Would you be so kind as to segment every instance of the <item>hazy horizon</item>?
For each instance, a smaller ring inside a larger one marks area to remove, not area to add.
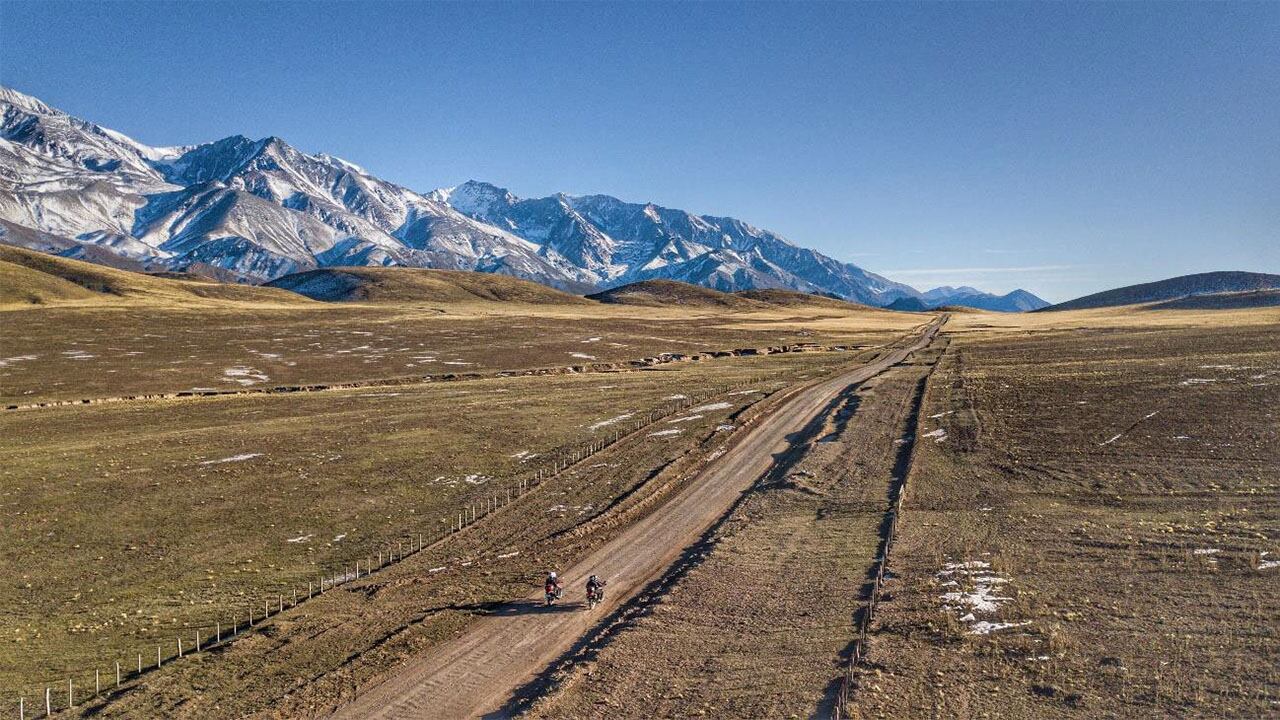
[[[347,5],[146,4],[6,3],[0,6],[0,82],[80,117],[154,145],[199,143],[231,135],[278,135],[306,152],[336,154],[388,180],[423,192],[477,178],[526,197],[596,193],[743,220],[865,269],[925,290],[940,285],[969,285],[1000,294],[1020,286],[1053,302],[1119,286],[1214,269],[1280,273],[1280,152],[1274,139],[1280,91],[1280,7],[1262,4],[1149,6],[883,5]]]

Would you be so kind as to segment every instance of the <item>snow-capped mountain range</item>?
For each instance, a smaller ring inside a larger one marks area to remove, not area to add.
[[[926,297],[914,289],[798,246],[773,233],[733,218],[706,216],[598,195],[520,199],[501,187],[475,181],[422,194],[378,178],[358,166],[330,155],[303,153],[276,137],[253,140],[239,135],[196,146],[153,147],[54,109],[30,96],[0,86],[0,241],[95,261],[114,256],[155,269],[219,268],[251,281],[264,281],[315,267],[397,265],[504,273],[580,293],[660,277],[726,290],[781,288],[822,293],[880,306],[902,297]],[[930,303],[952,296],[941,288],[930,293]]]

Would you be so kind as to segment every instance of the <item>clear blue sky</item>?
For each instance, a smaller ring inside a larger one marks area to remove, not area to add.
[[[1054,301],[1122,284],[1217,268],[1280,272],[1280,4],[711,4],[141,3],[27,3],[0,1],[0,81],[82,117],[157,145],[197,143],[233,134],[281,136],[303,150],[340,155],[388,179],[422,191],[475,178],[507,186],[521,196],[597,192],[747,220],[834,256],[920,287],[965,283],[1000,292],[1022,285]]]

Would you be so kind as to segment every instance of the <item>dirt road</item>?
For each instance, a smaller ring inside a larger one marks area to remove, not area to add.
[[[789,437],[799,431],[848,386],[865,381],[901,361],[933,340],[941,322],[931,325],[910,344],[890,351],[878,360],[800,392],[750,430],[748,434],[661,508],[639,521],[577,565],[563,572],[567,596],[563,604],[543,609],[540,591],[503,607],[475,624],[467,634],[443,645],[405,666],[397,675],[366,692],[332,716],[338,718],[464,718],[485,715],[501,708],[511,693],[571,647],[593,625],[664,572],[688,545],[696,541],[790,446]],[[606,605],[588,613],[581,604],[585,578],[593,572],[609,580]]]

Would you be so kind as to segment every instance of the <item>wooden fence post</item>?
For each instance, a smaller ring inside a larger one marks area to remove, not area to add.
[[[182,659],[183,655],[182,641],[181,638],[177,638],[177,657]]]
[[[115,664],[116,674],[116,688],[118,689],[121,684],[121,666],[119,661],[117,660]]]
[[[158,643],[157,648],[157,663],[156,665],[157,669],[161,667],[162,664],[161,647]]]
[[[45,713],[46,717],[51,717],[51,701],[50,688],[46,687],[45,700]]]
[[[95,696],[100,695],[100,679],[99,670],[95,667]]]
[[[221,633],[220,622],[216,622],[216,638],[215,642],[220,644],[221,640]]]
[[[138,653],[137,658],[137,673],[139,676],[142,672],[142,658],[141,653]]]
[[[68,682],[68,704],[69,708],[74,706],[74,702],[72,681],[69,677]]]

